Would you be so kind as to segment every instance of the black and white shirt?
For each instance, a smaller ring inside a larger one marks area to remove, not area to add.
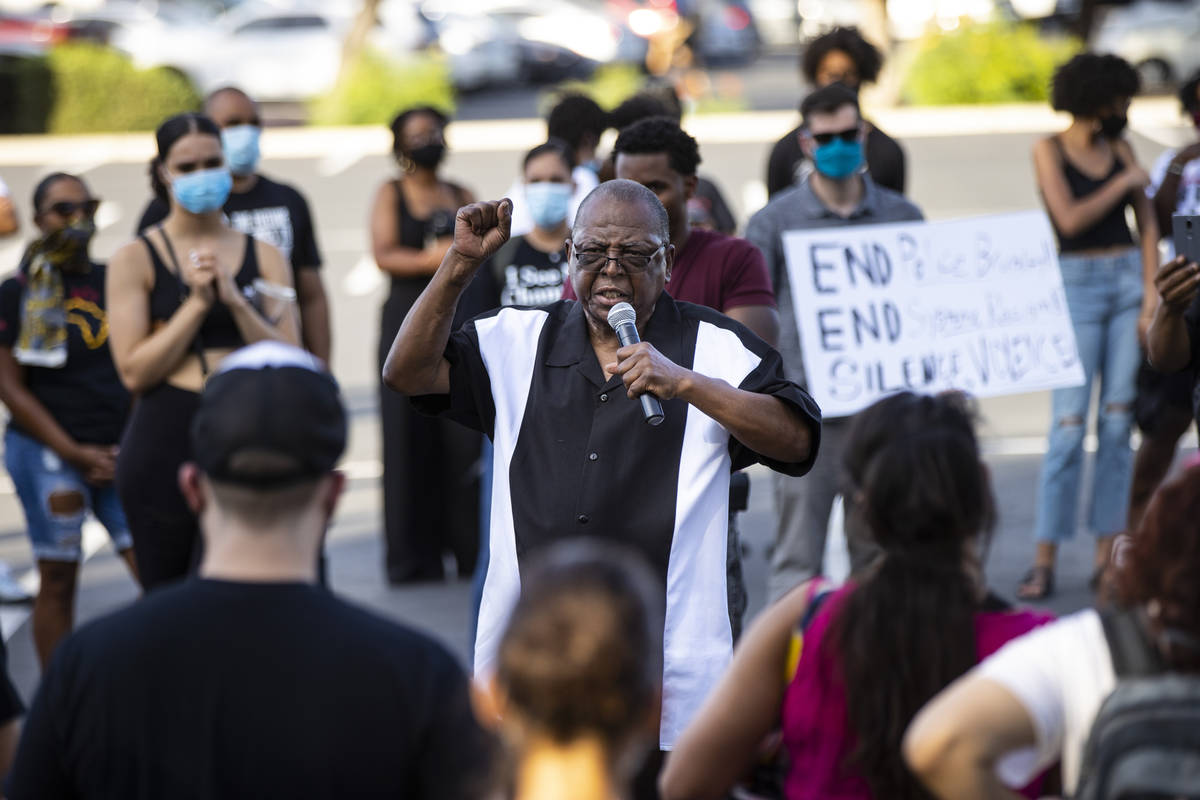
[[[726,554],[730,471],[758,462],[790,475],[803,475],[815,461],[820,431],[820,411],[806,392],[785,378],[779,355],[744,327],[709,308],[675,301],[663,293],[642,336],[674,363],[748,391],[774,395],[795,408],[809,422],[814,446],[805,463],[783,463],[768,459],[734,440],[716,421],[679,399],[662,402],[666,420],[656,428],[645,424],[639,401],[630,399],[620,377],[606,378],[594,353],[582,305],[565,300],[540,308],[503,308],[472,320],[452,335],[444,354],[451,364],[450,393],[414,399],[422,410],[443,415],[486,433],[494,441],[491,550],[475,645],[475,674],[491,673],[503,627],[520,591],[520,564],[533,550],[572,535],[598,536],[624,542],[642,552],[663,578],[666,591],[663,713],[659,744],[668,750],[730,662],[732,647],[726,588]]]

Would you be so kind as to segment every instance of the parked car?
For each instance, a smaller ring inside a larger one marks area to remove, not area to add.
[[[1185,80],[1200,67],[1200,2],[1166,2],[1162,0],[1139,0],[1127,6],[1107,10],[1094,36],[1093,49],[1099,52],[1110,52],[1118,55],[1135,65],[1141,75],[1144,90],[1161,90],[1179,81]]]

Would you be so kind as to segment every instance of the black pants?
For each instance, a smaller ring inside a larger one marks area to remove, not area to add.
[[[116,487],[130,528],[139,575],[143,588],[148,591],[184,577],[198,560],[200,545],[198,521],[187,505],[178,485],[178,469],[190,456],[190,426],[198,407],[199,394],[163,384],[146,393],[138,399],[122,439],[116,467]]]
[[[479,463],[483,435],[451,421],[427,417],[416,412],[407,397],[380,385],[380,407],[383,459],[384,524],[387,574],[390,581],[439,580],[444,577],[442,554],[449,551],[456,557],[459,576],[472,574],[478,554],[479,530]],[[391,300],[384,306],[379,354],[380,369],[404,314]]]

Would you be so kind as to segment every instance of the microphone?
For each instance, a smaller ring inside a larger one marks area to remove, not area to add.
[[[636,311],[628,302],[621,302],[612,307],[608,314],[607,320],[610,326],[615,331],[622,346],[627,347],[640,342],[640,338],[636,328]],[[656,426],[662,423],[664,416],[660,401],[650,393],[646,392],[639,395],[645,419],[649,425]]]

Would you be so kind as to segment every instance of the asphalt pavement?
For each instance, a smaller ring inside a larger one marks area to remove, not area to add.
[[[372,193],[395,172],[385,153],[389,144],[385,131],[295,131],[267,132],[263,172],[296,185],[307,195],[316,218],[335,324],[333,366],[352,408],[352,435],[345,465],[351,485],[330,533],[328,551],[332,589],[388,615],[427,630],[466,659],[469,589],[462,581],[395,589],[386,586],[381,565],[378,426],[375,413],[377,324],[386,286],[368,255],[366,220]],[[1061,121],[1042,108],[929,112],[870,110],[877,123],[902,139],[909,155],[910,195],[933,220],[1038,207],[1028,153],[1035,138]],[[35,180],[52,169],[80,172],[103,201],[94,253],[102,260],[129,237],[149,193],[145,169],[153,137],[142,135],[83,139],[0,139],[0,173],[24,211]],[[1049,396],[1043,393],[983,401],[982,430],[1002,515],[989,552],[988,575],[995,589],[1008,596],[1032,554],[1031,534],[1036,477],[1048,422]],[[702,143],[702,171],[721,186],[742,222],[765,201],[762,174],[771,143],[795,124],[795,112],[782,110],[686,121]],[[544,133],[537,120],[517,119],[501,123],[476,120],[453,126],[445,174],[483,197],[497,197],[513,182],[521,154]],[[83,621],[135,599],[137,590],[100,532],[92,529],[85,538],[90,555],[82,570],[77,616]],[[769,475],[753,470],[751,508],[741,521],[753,611],[762,606],[766,555],[775,531]],[[1133,143],[1147,166],[1162,148],[1187,135],[1169,102],[1150,101],[1133,109]],[[1059,613],[1078,609],[1091,601],[1085,585],[1091,569],[1090,540],[1082,530],[1063,550],[1058,578],[1060,593],[1047,605]],[[13,677],[27,698],[36,686],[38,675],[25,609],[0,609]],[[18,502],[8,484],[0,478],[0,556],[31,581],[31,558]],[[16,265],[21,242],[0,240],[0,263],[5,271]]]

